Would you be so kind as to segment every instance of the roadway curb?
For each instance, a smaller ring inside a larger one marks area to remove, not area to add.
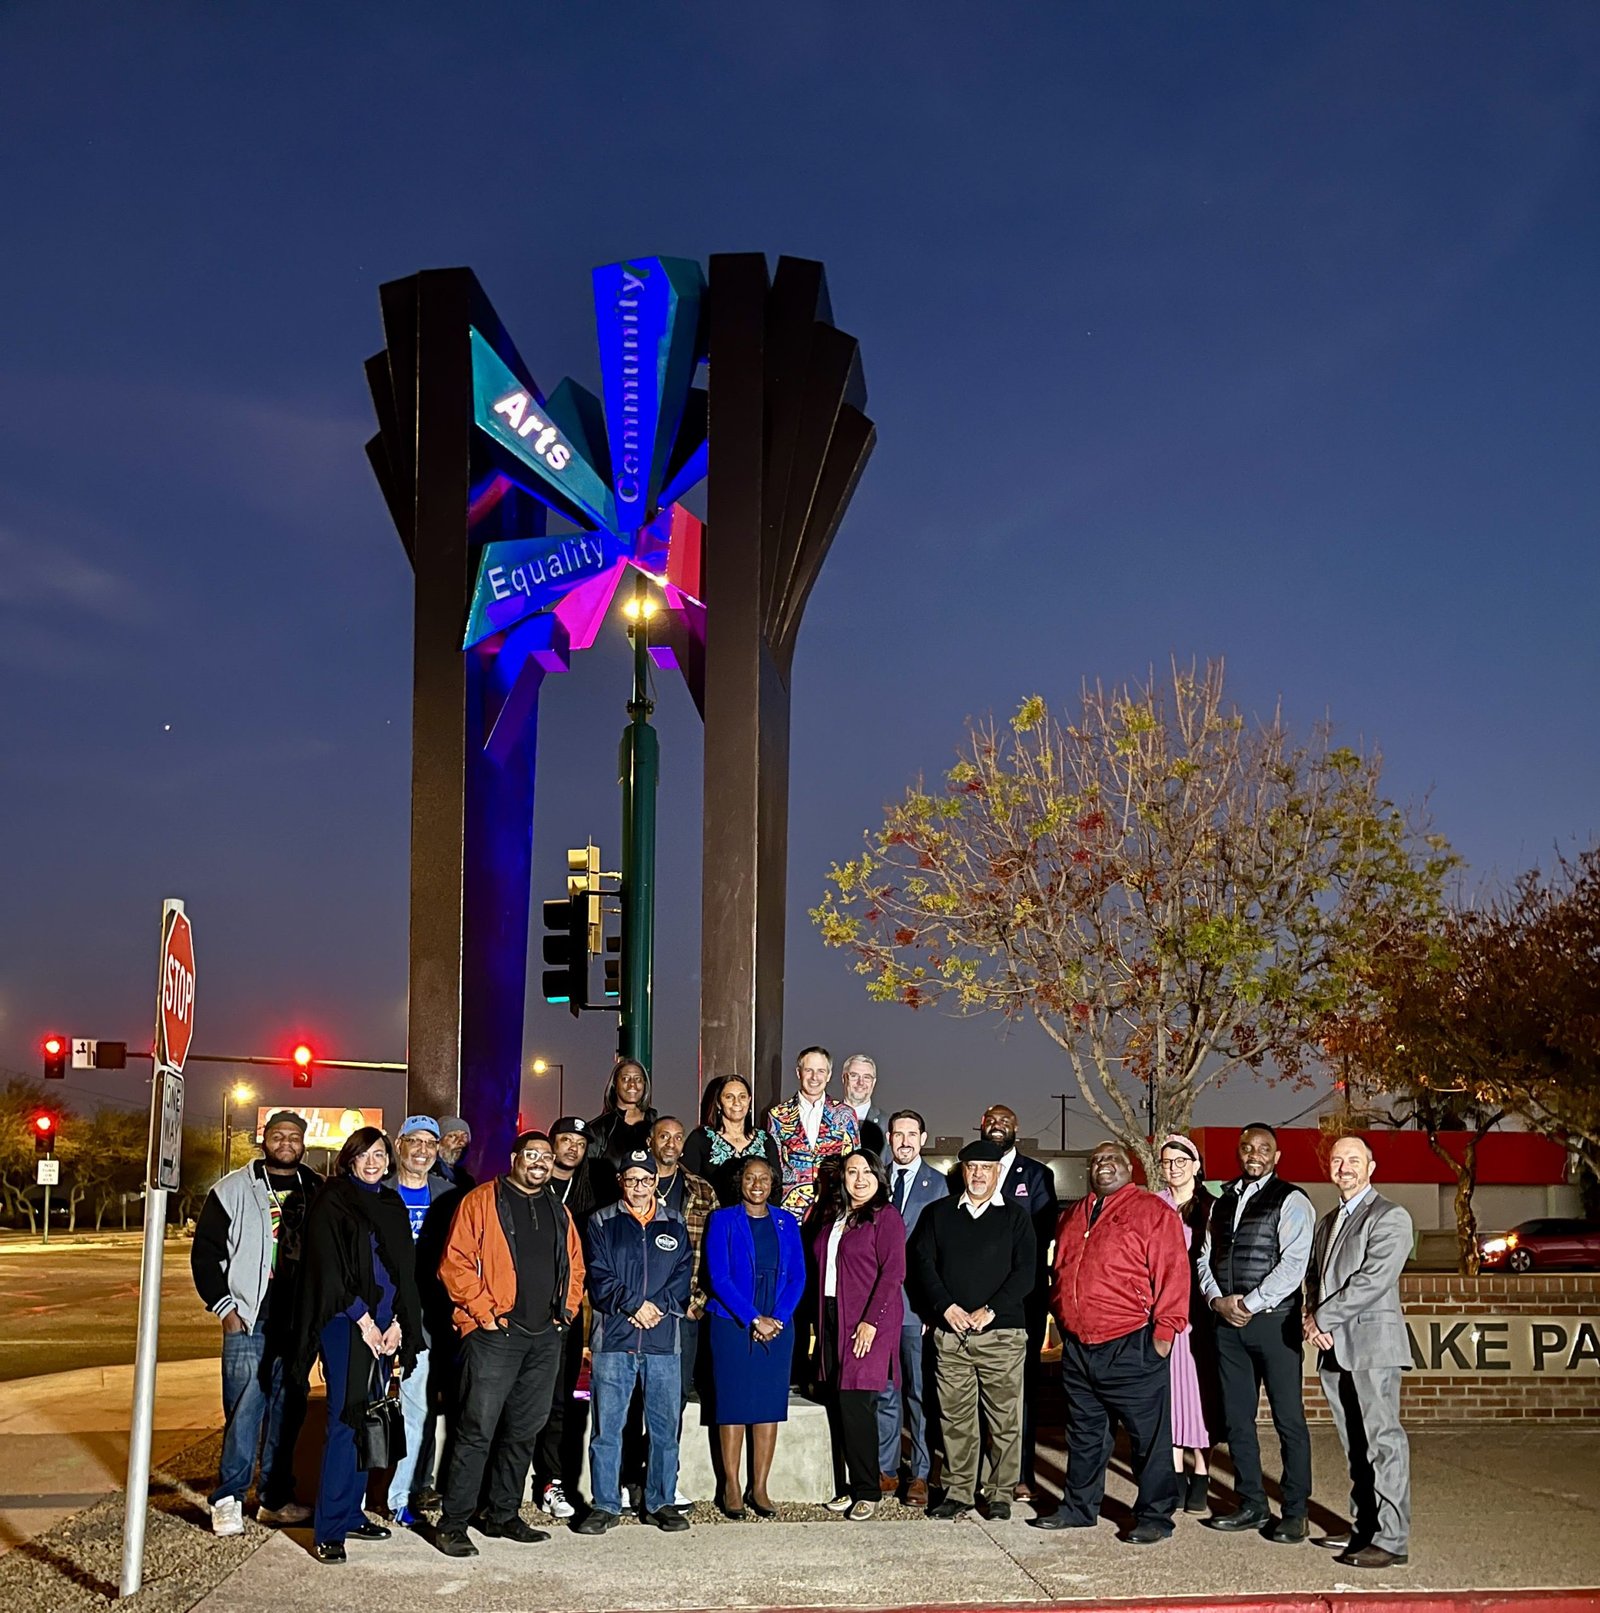
[[[876,1613],[1013,1613],[1128,1613],[1135,1608],[1141,1613],[1456,1613],[1600,1613],[1600,1588],[1412,1592],[1386,1590],[1276,1595],[1244,1595],[1232,1598],[1202,1597],[1153,1598],[1145,1597],[1070,1599],[1046,1602],[990,1604],[933,1604],[877,1609]],[[767,1608],[758,1613],[820,1613],[816,1608]]]

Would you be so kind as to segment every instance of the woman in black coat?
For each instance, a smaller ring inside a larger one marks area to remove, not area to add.
[[[384,1390],[397,1361],[402,1373],[413,1369],[421,1340],[420,1308],[408,1211],[397,1191],[381,1184],[393,1165],[388,1137],[377,1127],[364,1126],[352,1132],[339,1153],[333,1173],[312,1202],[307,1217],[296,1335],[295,1368],[303,1382],[320,1352],[328,1394],[327,1431],[314,1519],[315,1556],[322,1562],[344,1562],[346,1537],[383,1540],[391,1531],[367,1520],[363,1507],[367,1479],[359,1465],[356,1432],[368,1404]]]
[[[623,1160],[631,1153],[646,1149],[657,1112],[653,1106],[649,1073],[639,1061],[625,1057],[614,1066],[603,1100],[602,1113],[589,1122],[589,1152],[591,1160],[605,1162],[591,1173],[597,1202],[602,1205],[618,1200],[617,1178]]]

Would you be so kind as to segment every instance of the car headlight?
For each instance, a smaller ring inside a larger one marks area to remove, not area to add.
[[[1482,1253],[1487,1254],[1503,1253],[1508,1249],[1509,1245],[1507,1238],[1492,1238],[1485,1241],[1482,1246]]]

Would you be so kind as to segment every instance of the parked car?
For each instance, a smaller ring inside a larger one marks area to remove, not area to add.
[[[1600,1223],[1566,1218],[1540,1218],[1524,1222],[1504,1233],[1480,1238],[1480,1265],[1485,1268],[1497,1268],[1519,1273],[1558,1267],[1600,1268]]]

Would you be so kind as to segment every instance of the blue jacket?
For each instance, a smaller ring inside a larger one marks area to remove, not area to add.
[[[709,1288],[708,1313],[738,1322],[747,1329],[755,1319],[755,1243],[742,1202],[713,1212],[707,1224],[702,1261]],[[775,1204],[770,1209],[779,1248],[779,1275],[774,1315],[776,1320],[789,1324],[805,1289],[806,1265],[798,1218]]]
[[[906,1227],[908,1244],[925,1207],[950,1195],[951,1190],[949,1180],[920,1157],[909,1180],[905,1205],[901,1213]],[[902,1327],[918,1325],[919,1319],[910,1295],[909,1269],[904,1291]],[[894,1181],[900,1167],[891,1160],[889,1164],[889,1179],[892,1204]]]
[[[642,1225],[620,1202],[598,1211],[590,1219],[586,1230],[587,1280],[592,1309],[590,1348],[593,1353],[612,1352],[675,1355],[680,1351],[679,1325],[688,1303],[693,1270],[693,1251],[685,1223],[659,1204],[651,1221]],[[656,1326],[641,1330],[628,1318],[648,1299],[664,1313]]]

